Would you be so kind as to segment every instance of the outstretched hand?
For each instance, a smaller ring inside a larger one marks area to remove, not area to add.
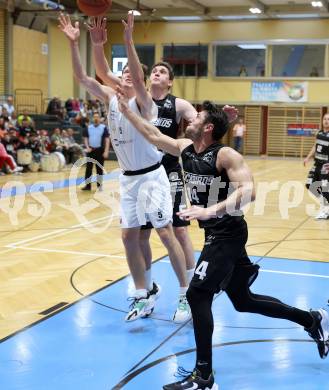
[[[124,114],[129,108],[129,100],[127,96],[121,86],[117,86],[116,91],[116,95],[118,100],[119,108],[120,112],[121,112]]]
[[[225,105],[223,108],[223,110],[226,114],[230,123],[236,120],[238,116],[238,109],[233,106]]]
[[[122,19],[122,23],[124,27],[124,38],[126,42],[132,40],[133,31],[134,27],[134,16],[133,11],[129,11],[128,14],[127,18],[127,22],[123,20]]]
[[[79,23],[80,22],[76,21],[73,26],[69,15],[66,15],[62,13],[60,13],[58,20],[59,20],[59,24],[58,26],[60,29],[67,37],[71,42],[77,42],[79,38],[80,34]]]
[[[204,220],[202,221],[208,220],[215,216],[211,215],[211,214],[209,209],[198,206],[192,206],[192,207],[182,210],[184,211],[177,212],[177,214],[180,218],[180,219],[188,221],[197,219],[198,220]]]
[[[88,23],[86,23],[87,29],[89,30],[91,39],[93,45],[98,46],[102,46],[106,43],[107,39],[107,30],[106,26],[107,20],[105,17],[101,16],[97,17],[92,17],[90,18]]]

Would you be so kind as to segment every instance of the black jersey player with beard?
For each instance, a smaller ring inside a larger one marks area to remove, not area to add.
[[[190,138],[175,140],[162,134],[157,128],[139,117],[130,110],[122,91],[118,88],[117,93],[120,104],[120,109],[133,124],[150,142],[174,155],[182,155],[184,174],[192,207],[179,213],[180,217],[190,220],[197,219],[201,228],[205,230],[205,243],[196,267],[195,273],[188,289],[187,296],[192,312],[196,345],[196,361],[194,370],[181,381],[165,385],[163,390],[186,390],[190,389],[217,390],[212,368],[212,337],[214,325],[211,307],[215,293],[221,290],[225,291],[237,311],[256,313],[271,317],[289,320],[302,326],[316,342],[321,359],[328,355],[329,341],[329,314],[323,309],[308,312],[285,304],[273,297],[255,294],[250,290],[250,286],[257,276],[258,266],[251,263],[247,255],[245,247],[248,232],[241,208],[255,198],[254,184],[252,175],[242,156],[234,150],[219,143],[229,127],[228,119],[224,111],[219,109],[211,101],[204,102],[202,110],[186,129],[186,135]]]

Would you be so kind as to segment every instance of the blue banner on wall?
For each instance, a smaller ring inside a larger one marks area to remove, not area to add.
[[[308,100],[308,82],[298,82],[298,83],[278,81],[268,82],[260,82],[256,81],[252,83],[252,87],[251,100],[259,102],[288,102],[286,103],[307,102]]]

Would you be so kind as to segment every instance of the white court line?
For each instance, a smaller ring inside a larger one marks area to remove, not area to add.
[[[261,272],[273,273],[284,274],[290,275],[303,276],[312,277],[325,278],[329,279],[329,275],[323,275],[315,274],[292,272],[282,271],[270,270],[264,269],[260,269]]]
[[[13,246],[10,248],[15,249],[22,249],[31,251],[35,251],[52,253],[73,254],[90,256],[95,257],[104,257],[113,258],[126,259],[126,256],[112,255],[100,253],[86,252],[77,251],[61,250],[45,248],[36,248],[21,246]]]
[[[17,246],[18,245],[29,243],[37,243],[43,241],[49,237],[55,237],[64,234],[74,228],[78,228],[80,229],[96,223],[97,224],[100,222],[109,218],[109,216],[104,217],[98,218],[87,223],[84,223],[71,226],[70,227],[58,230],[54,230],[50,232],[46,233],[27,239],[15,242],[5,246],[5,247],[12,248]],[[119,215],[114,215],[115,218]]]
[[[306,273],[291,272],[283,271],[271,270],[263,269],[258,270],[262,272],[272,273],[285,274],[290,275],[301,276],[316,277],[321,278],[325,278],[329,279],[329,275],[312,274]],[[160,262],[166,263],[170,263],[170,260],[160,260]]]

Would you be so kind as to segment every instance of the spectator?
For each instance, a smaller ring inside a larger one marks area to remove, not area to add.
[[[49,138],[47,130],[44,130],[44,129],[40,131],[40,150],[42,154],[49,154],[51,151],[51,142]]]
[[[315,65],[312,69],[312,70],[309,76],[312,77],[319,77],[319,73],[317,68]]]
[[[64,146],[64,141],[62,136],[61,129],[57,128],[55,128],[52,135],[50,139],[51,145],[51,151],[53,152],[57,151],[59,152],[63,152]]]
[[[84,129],[87,129],[89,122],[89,120],[87,116],[83,116],[85,115],[80,111],[76,117],[75,120],[76,124],[77,124]]]
[[[17,126],[22,126],[22,122],[25,121],[28,125],[29,126],[33,128],[34,126],[34,124],[32,118],[28,115],[28,111],[25,109],[22,114],[19,115],[17,119]]]
[[[64,133],[64,129],[63,132],[63,136],[64,142],[67,146],[68,153],[68,157],[67,164],[73,163],[78,159],[82,157],[83,157],[84,153],[83,152],[83,148],[75,141],[74,136],[73,137],[74,132],[72,128],[68,128],[65,132],[65,136]]]
[[[247,77],[248,75],[245,65],[241,65],[241,67],[239,73],[239,77]]]
[[[2,113],[0,117],[1,118],[5,121],[3,122],[7,122],[7,124],[10,120],[10,116],[6,108],[3,105],[2,112]]]
[[[17,166],[13,157],[8,154],[1,140],[0,141],[0,170],[2,169],[4,165],[7,167],[8,167],[9,173],[17,173],[22,171],[24,169],[21,167]]]
[[[21,126],[18,127],[18,131],[20,136],[25,137],[25,136],[29,136],[30,133],[34,131],[34,130],[33,126],[31,126],[28,120],[24,119],[23,118]]]
[[[234,125],[233,129],[234,147],[235,150],[241,153],[242,152],[243,144],[243,138],[246,132],[246,126],[242,118],[240,118],[238,123]]]
[[[10,155],[16,160],[17,160],[16,147],[17,149],[18,139],[16,135],[16,129],[14,128],[9,128],[8,131],[3,137],[2,140],[3,145],[4,145],[7,152]]]
[[[15,112],[15,108],[13,104],[13,97],[11,96],[9,96],[6,103],[4,103],[3,108],[3,109],[5,108],[7,112],[9,117],[11,117],[11,115]]]
[[[11,126],[16,127],[18,126],[17,121],[17,116],[16,112],[13,112],[10,119],[10,124]]]
[[[30,144],[32,152],[33,160],[37,162],[40,162],[42,154],[41,147],[40,136],[36,133],[38,132],[33,131],[30,135]]]
[[[80,105],[78,99],[73,99],[72,102],[72,109],[75,114],[75,116],[77,115],[80,110]]]
[[[63,119],[63,111],[61,106],[61,102],[59,98],[55,96],[54,98],[49,101],[46,113],[50,115],[56,115],[58,118]]]

